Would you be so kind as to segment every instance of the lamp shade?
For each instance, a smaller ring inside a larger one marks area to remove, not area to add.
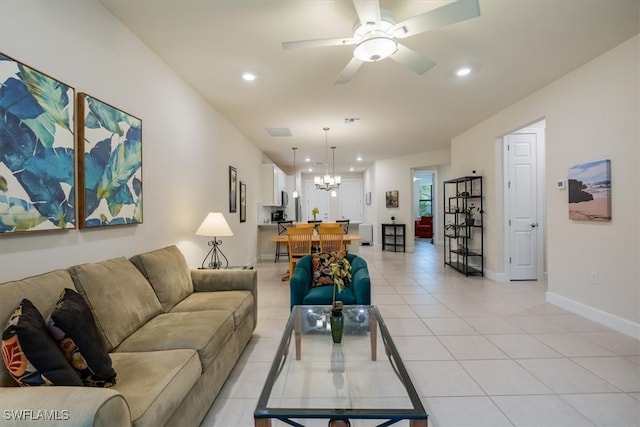
[[[195,234],[202,236],[211,236],[218,237],[229,236],[233,236],[233,233],[221,212],[210,212],[201,224],[197,230]]]

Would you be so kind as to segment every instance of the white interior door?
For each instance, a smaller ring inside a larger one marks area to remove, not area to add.
[[[340,186],[340,219],[344,220],[348,219],[352,222],[356,222],[360,223],[363,222],[363,207],[362,198],[363,194],[362,187],[362,181],[358,180],[343,180]]]
[[[537,132],[509,134],[505,137],[508,161],[507,183],[509,242],[509,271],[511,280],[538,280],[538,235],[539,231],[537,213],[537,158],[536,154]]]

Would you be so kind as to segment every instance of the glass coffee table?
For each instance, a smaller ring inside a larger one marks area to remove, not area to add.
[[[343,307],[344,331],[341,344],[334,344],[331,337],[329,322],[330,306],[295,306],[291,313],[271,368],[254,413],[255,427],[270,427],[272,418],[293,426],[304,427],[300,422],[311,419],[334,420],[333,425],[340,426],[349,425],[343,420],[386,420],[377,426],[390,426],[401,420],[409,420],[410,427],[427,427],[427,415],[401,359],[379,311],[375,306],[353,305]]]

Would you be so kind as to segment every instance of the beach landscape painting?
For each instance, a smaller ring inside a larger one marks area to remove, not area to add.
[[[576,165],[569,169],[568,182],[569,212],[569,218],[573,220],[598,221],[607,221],[611,220],[611,173],[610,160],[603,160]]]

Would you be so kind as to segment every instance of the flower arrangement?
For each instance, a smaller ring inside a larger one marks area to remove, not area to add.
[[[340,251],[335,254],[334,261],[330,264],[332,278],[334,283],[333,294],[332,308],[336,310],[342,309],[342,301],[336,301],[336,294],[343,291],[346,283],[351,280],[351,266],[344,251]]]
[[[316,219],[316,215],[320,213],[319,209],[316,207],[314,207],[311,212],[314,218],[314,222]]]

